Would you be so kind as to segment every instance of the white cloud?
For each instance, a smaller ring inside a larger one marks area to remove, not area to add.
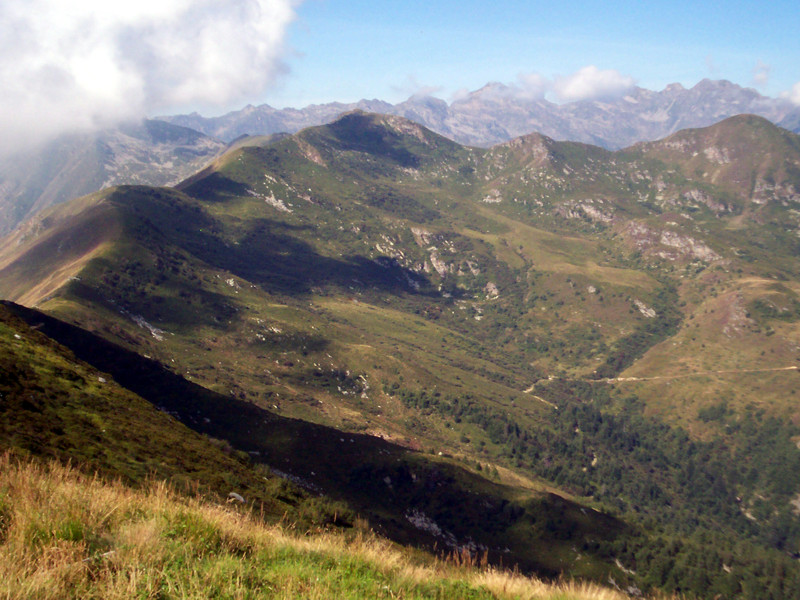
[[[601,70],[593,65],[589,65],[566,77],[557,77],[551,86],[559,100],[566,102],[585,100],[598,100],[616,98],[621,96],[636,84],[632,77],[624,75],[615,70]]]
[[[536,72],[518,74],[517,81],[507,85],[497,82],[490,83],[475,92],[462,89],[454,93],[451,98],[454,102],[466,100],[474,95],[478,95],[484,100],[505,101],[509,99],[517,101],[528,102],[538,101],[547,99],[562,102],[570,102],[588,100],[608,100],[621,97],[635,85],[634,78],[622,74],[615,70],[601,70],[592,65],[580,69],[569,76],[561,76],[551,79]]]
[[[508,85],[498,82],[489,83],[476,92],[472,92],[465,93],[461,91],[457,92],[455,96],[457,100],[477,92],[483,100],[503,102],[509,99],[525,101],[533,101],[543,99],[553,83],[538,73],[532,72],[518,75],[517,81]]]
[[[457,102],[468,98],[473,91],[466,88],[459,88],[450,95],[449,100],[451,102]]]
[[[800,106],[800,82],[794,84],[790,90],[782,93],[779,97],[786,99],[799,106]]]
[[[519,84],[516,89],[517,96],[524,99],[535,100],[543,99],[548,90],[552,86],[552,82],[537,72],[519,74],[518,78]]]
[[[138,0],[122,3],[103,0],[4,0],[0,5],[0,134],[4,145],[42,140],[66,131],[93,128],[163,110],[184,107],[219,107],[260,94],[281,71],[285,31],[300,0]]]
[[[406,96],[408,98],[423,98],[429,96],[433,96],[441,91],[442,87],[421,84],[414,75],[408,75],[403,83],[399,85],[391,86],[391,88],[395,93]]]
[[[765,87],[769,80],[771,70],[771,66],[759,60],[753,70],[753,83],[760,87]]]

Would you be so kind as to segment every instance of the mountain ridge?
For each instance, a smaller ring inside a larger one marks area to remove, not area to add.
[[[682,129],[707,126],[728,117],[743,113],[754,113],[795,130],[800,108],[783,99],[762,96],[752,88],[744,88],[725,80],[714,81],[705,79],[690,89],[673,83],[658,92],[636,87],[619,98],[607,100],[587,100],[556,104],[543,98],[526,96],[524,90],[498,83],[491,83],[449,103],[431,96],[415,96],[394,105],[378,100],[311,105],[303,109],[277,109],[268,105],[252,106],[217,117],[205,118],[197,114],[157,117],[163,120],[195,129],[220,139],[230,140],[243,134],[262,134],[286,131],[294,134],[304,127],[325,124],[344,112],[355,109],[399,115],[419,123],[462,144],[487,147],[533,132],[539,132],[558,140],[580,141],[614,149],[620,149],[638,142],[658,139]]]
[[[800,109],[785,100],[763,97],[754,90],[723,81],[702,80],[690,90],[674,83],[658,93],[636,87],[620,98],[559,104],[527,95],[523,89],[498,83],[490,84],[450,103],[428,96],[415,96],[394,105],[379,100],[313,105],[300,109],[276,109],[266,105],[252,106],[207,120],[196,113],[126,124],[97,133],[65,136],[36,151],[6,156],[0,166],[0,234],[10,231],[15,225],[41,208],[115,184],[171,185],[179,182],[224,150],[226,143],[251,144],[241,136],[283,135],[332,121],[343,113],[354,109],[400,115],[462,144],[488,147],[535,131],[557,140],[579,141],[617,150],[638,142],[662,138],[681,129],[706,126],[737,113],[756,113],[796,132],[800,129]],[[168,122],[185,128],[167,130]]]

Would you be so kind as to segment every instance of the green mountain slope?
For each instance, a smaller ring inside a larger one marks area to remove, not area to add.
[[[466,548],[494,563],[512,564],[551,577],[565,570],[602,580],[609,574],[621,575],[596,548],[586,556],[582,565],[572,565],[570,546],[576,543],[605,544],[626,533],[626,527],[614,518],[586,509],[562,496],[544,490],[502,484],[460,467],[450,459],[421,454],[368,435],[349,433],[303,421],[279,417],[249,403],[219,395],[165,370],[162,366],[66,323],[17,305],[8,305],[8,310],[23,318],[42,332],[68,346],[80,357],[113,376],[115,380],[173,417],[212,439],[224,439],[259,463],[306,488],[346,503],[379,531],[395,540],[449,552]],[[331,518],[335,507],[326,511],[324,503],[315,518]],[[21,418],[12,412],[8,422]]]
[[[199,435],[140,397],[121,387],[106,373],[76,359],[72,353],[17,317],[12,306],[0,306],[0,398],[0,448],[21,457],[52,458],[110,478],[120,478],[127,484],[143,485],[151,477],[167,480],[186,493],[200,493],[212,499],[226,498],[231,491],[243,495],[267,517],[277,521],[288,511],[296,513],[296,505],[305,501],[305,494],[298,488],[285,484],[267,470],[256,472],[245,455],[235,455],[229,444]]]
[[[792,395],[797,379],[797,207],[797,137],[749,116],[615,153],[533,135],[487,150],[463,148],[399,117],[352,113],[332,124],[274,141],[236,148],[175,189],[122,186],[54,209],[18,230],[0,251],[0,293],[79,325],[150,359],[214,393],[219,405],[243,403],[281,415],[338,428],[369,442],[379,437],[431,455],[448,454],[468,467],[540,491],[552,486],[671,540],[653,545],[651,534],[600,550],[637,566],[641,582],[666,589],[704,593],[727,586],[735,576],[718,567],[704,584],[687,571],[687,559],[713,543],[715,561],[730,566],[735,548],[747,546],[754,565],[782,564],[781,554],[800,551],[800,523],[794,513],[800,457],[794,441],[799,433]],[[223,435],[243,451],[261,433],[234,432],[232,425]],[[307,463],[328,491],[348,489],[347,475],[328,481]],[[337,432],[328,447],[320,440],[309,446],[336,453]],[[374,467],[369,480],[398,477]],[[735,176],[752,172],[749,191]],[[203,408],[189,424],[202,430]],[[670,563],[665,548],[685,558]]]
[[[158,367],[77,329],[16,305],[0,306],[0,464],[0,552],[3,576],[0,590],[11,597],[35,595],[66,597],[121,597],[158,589],[169,596],[177,585],[184,590],[204,587],[204,594],[243,593],[260,589],[267,580],[291,595],[308,589],[362,595],[387,586],[423,597],[453,596],[494,597],[507,585],[560,597],[588,598],[609,592],[589,586],[554,586],[494,572],[444,567],[417,553],[413,559],[371,533],[348,535],[342,529],[323,534],[320,528],[333,524],[349,526],[347,508],[314,498],[268,469],[259,469],[225,443],[194,433],[162,410],[179,407],[188,412],[185,400],[207,401],[209,394],[171,374],[158,372]],[[74,342],[79,352],[101,358],[145,391],[175,405],[160,410],[117,384],[110,375],[76,359],[69,351],[43,334],[43,330]],[[321,430],[298,424],[299,432],[285,426],[269,433],[272,444],[293,460],[304,454],[286,443],[320,435]],[[434,472],[422,465],[416,472],[424,482],[433,473],[438,487],[453,481],[451,467],[443,463]],[[559,518],[582,519],[575,505],[542,497],[541,506],[558,510]],[[219,506],[230,489],[245,496],[249,514]],[[57,465],[40,466],[48,457],[77,466],[84,474]],[[503,500],[517,518],[531,511]],[[291,528],[266,528],[264,521],[292,522]],[[554,554],[559,542],[542,546],[541,555]],[[292,529],[312,527],[306,538],[296,537]],[[247,571],[246,582],[222,573]],[[586,523],[568,522],[571,537]],[[336,464],[356,464],[339,451]],[[400,494],[408,484],[398,480],[393,491]],[[482,486],[473,476],[470,487],[473,493]],[[483,492],[474,502],[484,502],[493,497]],[[415,518],[434,523],[416,508]],[[407,576],[415,568],[426,581]],[[408,565],[404,575],[396,573],[397,564]],[[16,313],[37,324],[31,329]],[[394,475],[398,465],[383,468]],[[465,553],[453,561],[470,561]],[[402,509],[414,506],[406,497]],[[514,534],[502,538],[513,545]],[[355,451],[363,456],[363,443]]]
[[[158,482],[135,491],[117,482],[106,482],[55,464],[43,466],[12,460],[0,454],[0,585],[0,592],[6,597],[102,598],[110,600],[152,596],[191,598],[257,597],[262,598],[390,598],[394,597],[487,599],[536,598],[544,600],[621,600],[629,596],[597,585],[572,582],[547,583],[506,571],[478,566],[461,556],[438,562],[391,544],[363,530],[349,536],[330,532],[301,535],[288,524],[266,526],[257,515],[195,498],[180,497]]]

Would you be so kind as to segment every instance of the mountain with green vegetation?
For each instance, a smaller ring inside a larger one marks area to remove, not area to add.
[[[0,451],[6,453],[6,461],[55,460],[110,479],[116,479],[129,486],[144,486],[151,480],[165,481],[178,492],[221,502],[232,492],[242,495],[269,521],[277,522],[288,512],[300,516],[299,506],[316,503],[301,489],[263,469],[254,468],[246,453],[235,451],[228,442],[200,434],[183,425],[172,416],[117,383],[111,375],[80,360],[69,350],[41,332],[43,321],[32,327],[13,313],[22,307],[11,305],[0,307],[0,366],[3,376],[0,386]]]
[[[354,598],[405,595],[422,598],[499,598],[524,597],[583,599],[624,597],[592,584],[563,583],[556,585],[501,571],[486,564],[487,556],[453,551],[442,560],[398,546],[373,533],[364,517],[357,518],[344,506],[305,491],[226,442],[197,433],[178,422],[169,412],[120,387],[109,374],[82,361],[43,332],[73,339],[79,353],[102,353],[108,363],[123,363],[122,377],[138,377],[139,387],[155,393],[154,385],[169,387],[159,393],[175,401],[183,393],[201,402],[205,393],[186,390],[192,385],[135,355],[42,314],[13,305],[0,306],[0,547],[0,593],[9,598],[244,597],[329,597],[334,593]],[[301,425],[298,434],[318,437],[315,428]],[[31,328],[17,314],[37,323]]]
[[[252,512],[179,495],[155,480],[139,490],[91,477],[64,466],[21,463],[0,454],[0,530],[4,534],[0,540],[0,592],[6,598],[77,598],[127,599],[132,597],[159,598],[347,598],[392,598],[500,600],[526,598],[545,600],[624,600],[628,595],[595,585],[575,582],[546,583],[506,571],[469,564],[469,557],[437,561],[401,548],[362,530],[347,534],[320,531],[300,536],[290,524],[267,524]]]
[[[793,399],[798,379],[800,157],[797,137],[760,118],[744,116],[616,152],[533,134],[486,150],[464,147],[400,117],[353,112],[329,125],[239,145],[175,188],[116,187],[46,210],[11,233],[0,250],[0,295],[66,322],[58,342],[193,429],[226,441],[258,462],[350,506],[398,542],[486,551],[489,559],[545,574],[567,574],[701,597],[795,598],[800,585],[795,559],[800,548],[798,419]],[[79,341],[89,331],[113,346]],[[120,354],[149,367],[127,367]]]
[[[300,517],[318,524],[352,526],[356,513],[377,531],[396,540],[447,553],[469,550],[494,564],[512,564],[551,578],[566,569],[601,580],[617,571],[598,556],[588,556],[578,570],[572,567],[565,544],[607,542],[627,533],[622,522],[587,509],[544,488],[503,485],[499,475],[489,479],[447,457],[430,457],[372,436],[349,433],[300,420],[283,418],[246,402],[234,400],[187,381],[154,362],[71,325],[11,303],[5,309],[34,326],[38,332],[70,347],[78,359],[86,361],[121,385],[140,396],[139,402],[167,414],[160,417],[164,422],[176,418],[211,440],[225,440],[225,448],[259,464],[269,475],[277,474],[314,494],[324,493],[332,500],[300,504]],[[173,442],[169,448],[188,463],[222,476],[228,469],[202,457],[194,459]],[[32,422],[25,429],[42,429],[44,438],[31,451],[36,456],[47,455],[40,450],[62,445],[40,423]],[[56,457],[87,461],[78,442]],[[68,403],[62,418],[42,417],[42,422],[62,423],[73,416],[76,405]],[[133,453],[110,446],[104,453],[124,463]],[[8,417],[8,432],[13,432],[15,423],[29,423],[28,416],[12,411]],[[262,485],[257,480],[234,488],[249,496]],[[164,433],[145,431],[135,440],[169,439]],[[200,479],[188,467],[183,475],[187,480]],[[106,410],[113,411],[115,402],[104,398]],[[9,437],[10,448],[21,447],[14,436]],[[147,451],[156,455],[164,450],[148,445]],[[108,434],[116,438],[126,438],[122,430]],[[485,513],[488,509],[500,512],[489,519]],[[133,418],[126,425],[136,427]]]

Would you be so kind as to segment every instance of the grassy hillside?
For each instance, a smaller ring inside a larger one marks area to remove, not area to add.
[[[445,562],[431,560],[386,542],[363,530],[346,536],[334,534],[299,535],[290,524],[268,526],[251,513],[229,504],[217,504],[179,496],[156,480],[139,490],[89,477],[69,468],[52,464],[46,466],[13,460],[6,454],[0,456],[0,594],[5,598],[331,598],[413,598],[617,600],[628,596],[608,589],[586,584],[569,583],[554,585],[493,569],[459,565],[458,556]]]
[[[78,465],[85,473],[93,472],[137,486],[163,481],[185,494],[220,502],[232,491],[244,497],[248,508],[267,521],[289,520],[298,528],[352,527],[357,511],[377,530],[407,544],[426,546],[446,554],[463,552],[464,559],[510,564],[552,576],[566,570],[601,580],[616,569],[596,556],[587,555],[581,569],[571,566],[567,540],[589,543],[612,539],[622,531],[622,525],[603,515],[588,517],[579,505],[554,495],[491,482],[457,467],[451,460],[419,456],[370,436],[347,434],[331,429],[276,417],[247,403],[229,401],[163,370],[160,366],[53,319],[13,306],[1,307],[0,362],[3,371],[1,417],[2,449],[16,457],[53,458]],[[150,399],[150,403],[118,385],[107,370],[99,371],[80,361],[42,332],[72,341],[76,351],[106,368],[124,383]],[[238,451],[210,434],[227,438],[237,447],[250,449],[249,455]],[[34,330],[12,314],[19,311],[37,326]],[[205,433],[201,436],[175,420],[175,416]],[[328,494],[327,500],[315,497],[321,490]],[[291,480],[312,492],[303,492]]]
[[[83,331],[33,311],[11,306],[12,310],[37,326],[39,330],[70,346],[78,356],[110,373],[115,379],[157,407],[213,439],[223,438],[241,450],[246,450],[252,461],[312,491],[345,503],[337,508],[321,502],[299,511],[318,521],[347,524],[352,511],[364,516],[380,532],[402,542],[450,552],[463,547],[484,555],[491,563],[513,565],[551,577],[565,571],[602,580],[610,573],[621,576],[596,544],[604,544],[626,534],[626,528],[617,520],[588,509],[543,487],[517,481],[502,483],[497,473],[491,478],[464,468],[450,458],[417,453],[370,435],[348,433],[294,419],[282,418],[246,402],[230,399],[184,380],[152,362]],[[573,566],[571,547],[578,542],[588,547],[582,564]]]
[[[116,383],[110,375],[76,359],[72,353],[18,318],[4,305],[0,309],[0,398],[0,449],[19,457],[50,458],[72,463],[87,471],[141,486],[149,477],[163,480],[185,492],[222,500],[232,491],[246,497],[249,505],[257,508],[267,518],[277,520],[289,512],[301,518],[297,508],[310,500],[302,490],[264,470],[254,469],[246,455],[236,451],[226,442],[201,435],[181,424],[172,416]]]
[[[286,472],[366,512],[396,539],[433,544],[435,539],[410,531],[408,506],[420,510],[460,540],[484,538],[497,550],[504,535],[521,564],[544,573],[566,571],[605,579],[615,560],[638,573],[631,581],[672,591],[742,595],[771,585],[770,565],[788,565],[800,548],[800,521],[795,513],[800,426],[792,397],[797,380],[797,233],[800,229],[796,138],[755,118],[740,118],[617,153],[532,135],[486,151],[464,148],[402,119],[354,112],[333,124],[277,140],[239,146],[175,189],[124,186],[63,206],[30,223],[0,250],[0,293],[87,329],[152,363],[124,384],[197,430],[220,438]],[[114,369],[114,352],[73,332],[58,339],[120,380],[144,367]],[[462,509],[471,519],[449,523],[468,490],[481,490],[490,505],[517,506],[486,530],[477,499]],[[421,481],[448,480],[447,493],[435,498]],[[689,565],[711,543],[703,578]],[[583,521],[591,507],[614,516],[613,522]],[[750,187],[732,183],[733,173],[754,172]],[[584,551],[599,561],[584,567]],[[776,594],[791,594],[792,578]]]

